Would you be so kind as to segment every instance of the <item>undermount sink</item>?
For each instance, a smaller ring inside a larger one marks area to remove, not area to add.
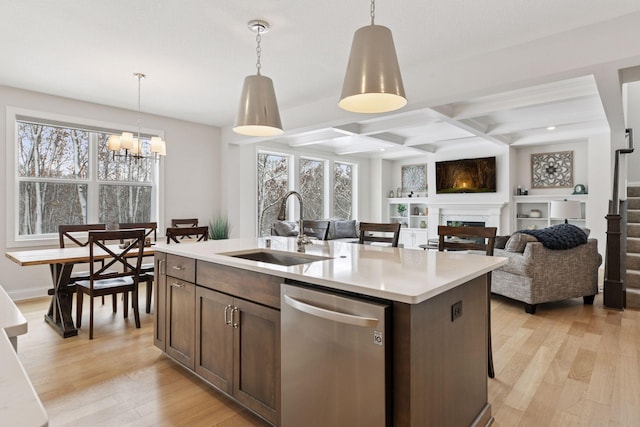
[[[220,255],[228,256],[261,262],[285,266],[290,266],[331,259],[331,257],[320,256],[307,254],[261,249],[256,250],[228,253],[221,253]]]

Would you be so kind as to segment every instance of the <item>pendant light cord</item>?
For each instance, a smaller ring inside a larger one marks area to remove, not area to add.
[[[137,131],[138,143],[140,143],[140,138],[141,110],[141,80],[142,76],[138,72],[137,76],[138,82],[138,92],[137,105],[138,109],[137,122]]]
[[[260,71],[261,69],[261,30],[262,28],[259,24],[257,27],[256,44],[257,42],[256,52],[257,58],[256,65],[257,71],[257,75],[261,75]]]
[[[370,10],[371,20],[371,25],[374,25],[375,13],[375,0],[371,0]]]

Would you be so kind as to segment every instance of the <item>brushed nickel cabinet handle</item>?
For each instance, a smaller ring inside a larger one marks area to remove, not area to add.
[[[239,312],[239,308],[234,306],[232,312],[233,329],[234,328],[238,328],[240,323]],[[237,321],[236,318],[236,313],[237,315]]]
[[[232,323],[232,319],[229,318],[229,313],[232,309],[233,308],[230,304],[226,306],[224,310],[224,320],[226,325],[231,325]],[[234,313],[231,313],[231,317],[233,314]]]
[[[180,288],[184,288],[186,286],[182,283],[173,282],[171,285],[171,286]]]
[[[177,266],[172,266],[173,269],[176,270],[180,271],[185,270],[185,267],[181,265],[175,265]]]

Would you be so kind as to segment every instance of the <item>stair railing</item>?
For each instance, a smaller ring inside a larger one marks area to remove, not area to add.
[[[605,307],[623,310],[626,305],[626,287],[624,279],[626,272],[626,201],[619,201],[620,163],[620,157],[634,152],[633,143],[633,129],[629,128],[625,130],[625,135],[628,140],[628,148],[616,149],[615,154],[612,199],[609,204],[609,210],[606,217],[607,223],[607,237],[605,258],[604,303]]]

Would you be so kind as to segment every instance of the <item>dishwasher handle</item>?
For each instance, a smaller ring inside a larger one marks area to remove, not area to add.
[[[352,315],[338,312],[311,305],[296,299],[287,295],[284,295],[284,299],[287,304],[293,308],[311,315],[329,320],[361,327],[376,327],[380,319]]]

